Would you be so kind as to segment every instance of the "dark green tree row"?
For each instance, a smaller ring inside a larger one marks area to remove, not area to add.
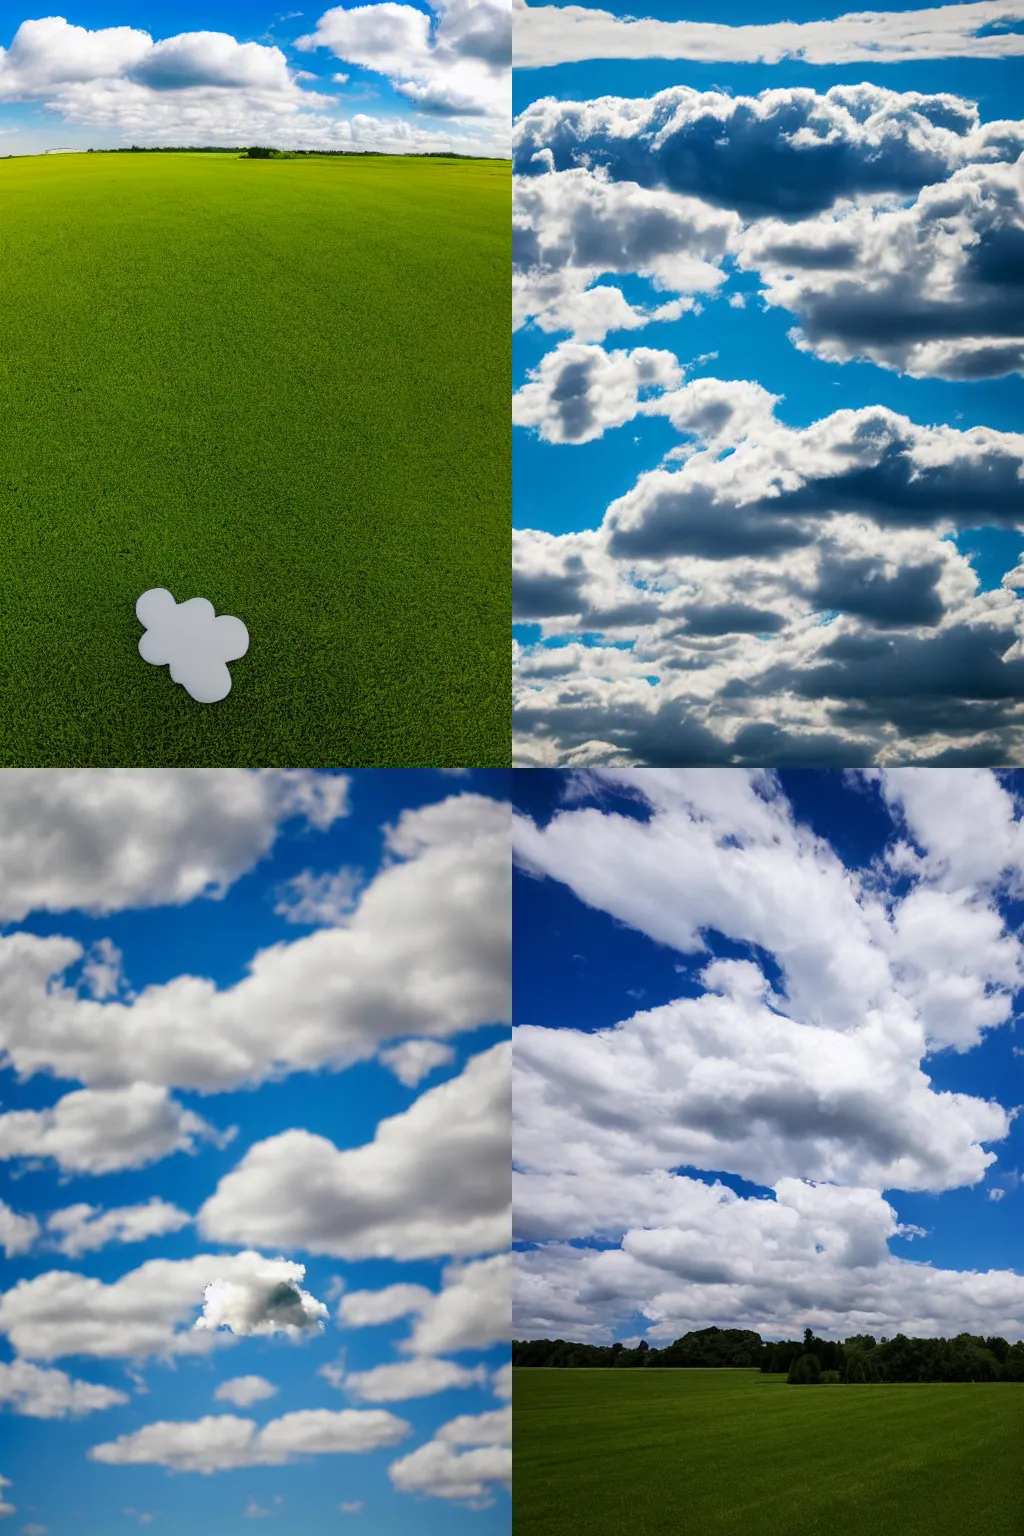
[[[797,1383],[838,1382],[846,1383],[939,1381],[1024,1381],[1024,1340],[1012,1345],[999,1336],[985,1337],[962,1333],[953,1338],[910,1338],[902,1334],[877,1340],[871,1335],[854,1335],[841,1342],[818,1338],[807,1328],[802,1341],[764,1341],[755,1331],[712,1327],[687,1333],[662,1349],[650,1347],[645,1340],[633,1349],[618,1343],[606,1346],[569,1341],[541,1339],[513,1342],[512,1361],[515,1366],[570,1368],[743,1367],[782,1374]]]

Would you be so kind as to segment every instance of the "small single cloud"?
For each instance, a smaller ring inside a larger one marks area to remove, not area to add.
[[[284,1332],[293,1336],[323,1327],[323,1320],[329,1315],[327,1306],[302,1289],[299,1283],[305,1276],[305,1266],[282,1260],[266,1262],[264,1266],[243,1278],[232,1281],[217,1280],[206,1287],[203,1314],[194,1325],[197,1330],[216,1331],[224,1326],[238,1336],[261,1335]]]
[[[48,1529],[46,1526],[36,1523],[30,1523],[22,1527],[22,1536],[46,1536]]]
[[[350,75],[346,73],[334,73],[331,78],[334,83],[343,84],[349,83]]]
[[[240,658],[247,652],[249,644],[248,630],[241,620],[233,616],[216,614],[213,606],[206,598],[193,598],[178,604],[167,589],[155,588],[143,593],[136,605],[136,615],[147,631],[139,640],[139,651],[144,660],[154,665],[169,665],[172,680],[182,685],[194,700],[206,703],[220,701],[231,691],[232,679],[226,663]]]
[[[250,1496],[248,1503],[244,1511],[245,1516],[249,1518],[257,1518],[270,1516],[274,1513],[271,1509],[260,1506],[257,1502],[254,1497]]]
[[[139,1511],[133,1507],[125,1507],[122,1512],[126,1517],[133,1518],[141,1525],[152,1523],[154,1517],[152,1513]]]
[[[357,1514],[361,1512],[364,1506],[362,1499],[353,1501],[341,1502],[338,1507],[339,1511],[345,1514]]]
[[[275,1395],[278,1389],[274,1385],[258,1375],[249,1375],[230,1379],[223,1382],[218,1386],[213,1395],[215,1400],[229,1402],[240,1408],[247,1408],[257,1402]]]
[[[124,981],[123,954],[109,938],[102,938],[93,945],[82,968],[81,980],[93,999],[100,1001],[116,996]]]
[[[361,871],[350,868],[343,868],[336,873],[315,874],[310,870],[305,870],[288,881],[277,893],[280,899],[273,910],[288,922],[313,925],[340,926],[356,909],[363,878]]]
[[[407,1087],[414,1088],[425,1077],[437,1067],[451,1064],[455,1058],[455,1050],[449,1045],[427,1039],[411,1039],[380,1051],[379,1060],[386,1067]]]
[[[999,1201],[1003,1199],[1006,1192],[1001,1188],[995,1187],[989,1189],[988,1194],[989,1201]]]

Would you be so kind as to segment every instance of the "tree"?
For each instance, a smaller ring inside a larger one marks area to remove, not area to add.
[[[858,1353],[853,1353],[848,1356],[845,1372],[845,1382],[853,1384],[867,1382],[867,1375],[863,1356]]]
[[[791,1384],[818,1384],[821,1379],[821,1368],[817,1355],[809,1352],[801,1355],[795,1360],[790,1368],[787,1380]]]

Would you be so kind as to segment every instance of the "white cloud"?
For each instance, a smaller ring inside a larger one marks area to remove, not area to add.
[[[354,1291],[343,1294],[338,1310],[339,1319],[353,1327],[381,1325],[423,1310],[431,1303],[435,1294],[424,1286],[407,1282],[394,1284],[379,1291]]]
[[[17,921],[36,909],[54,912],[81,910],[97,915],[137,907],[184,904],[200,896],[219,896],[270,851],[282,822],[299,815],[322,831],[348,812],[348,776],[302,770],[176,769],[8,769],[0,778],[0,920]]]
[[[1005,24],[1024,16],[1019,0],[977,0],[917,10],[866,12],[813,21],[734,25],[719,22],[663,21],[648,17],[619,17],[592,6],[527,5],[526,0],[514,0],[515,24],[514,64],[518,68],[534,68],[589,59],[656,58],[703,61],[776,63],[787,57],[815,65],[912,61],[955,57],[1000,58],[1024,53],[1024,39]]]
[[[741,240],[739,262],[761,274],[764,302],[793,312],[799,324],[792,337],[800,347],[833,362],[862,358],[912,376],[968,380],[1023,371],[1024,361],[1013,264],[1024,233],[1024,159],[1012,164],[969,165],[935,185],[925,186],[911,206],[880,209],[849,207],[796,224],[769,220],[754,225]]]
[[[220,1242],[258,1242],[341,1256],[410,1258],[451,1253],[474,1254],[506,1246],[509,1232],[510,1050],[504,1042],[470,1059],[461,1074],[422,1094],[407,1111],[381,1121],[371,1144],[339,1151],[327,1138],[293,1129],[252,1146],[237,1167],[224,1177],[197,1216],[201,1231]]]
[[[343,1501],[338,1506],[339,1512],[346,1514],[357,1514],[361,1512],[363,1508],[363,1501],[357,1500],[355,1501]]]
[[[495,1396],[503,1399],[510,1400],[512,1395],[512,1369],[511,1362],[507,1362],[492,1373],[492,1385]]]
[[[378,1059],[407,1087],[414,1088],[437,1067],[451,1064],[456,1057],[453,1047],[435,1041],[414,1039],[405,1041],[381,1051]]]
[[[7,1501],[2,1492],[3,1489],[11,1486],[11,1480],[5,1477],[0,1476],[0,1518],[16,1513],[16,1507]]]
[[[194,1326],[199,1330],[217,1331],[224,1328],[239,1336],[263,1335],[283,1332],[293,1337],[323,1327],[329,1308],[300,1287],[299,1282],[305,1275],[305,1266],[277,1260],[232,1279],[218,1278],[206,1286],[203,1313]]]
[[[384,3],[331,8],[319,18],[314,32],[295,40],[299,49],[325,48],[342,61],[387,77],[393,88],[421,112],[459,119],[484,115],[506,120],[510,109],[512,20],[510,0],[435,0],[430,15],[409,5],[388,0]]]
[[[447,1266],[443,1276],[443,1289],[421,1308],[409,1339],[402,1347],[418,1353],[437,1354],[487,1348],[511,1337],[511,1292],[512,1272],[510,1255],[499,1254],[487,1259],[468,1264]]]
[[[199,596],[178,602],[168,590],[158,587],[142,594],[136,605],[136,615],[146,629],[138,644],[140,655],[149,663],[160,666],[169,665],[171,680],[183,686],[192,698],[203,703],[219,702],[230,692],[233,678],[226,664],[245,655],[249,646],[249,632],[241,620],[233,616],[216,614],[213,604]]]
[[[301,1410],[270,1421],[260,1430],[253,1421],[228,1415],[210,1416],[197,1421],[153,1423],[114,1441],[90,1448],[88,1458],[109,1465],[162,1465],[173,1471],[210,1473],[244,1467],[285,1464],[302,1455],[363,1453],[395,1444],[409,1432],[409,1424],[385,1410],[343,1410],[337,1413],[326,1410]]]
[[[442,1426],[432,1440],[389,1466],[391,1481],[402,1491],[418,1495],[445,1498],[483,1508],[492,1503],[495,1488],[510,1485],[512,1469],[511,1434],[511,1409],[500,1409],[474,1416],[461,1416]],[[456,1448],[468,1445],[474,1449],[461,1451]]]
[[[84,1202],[53,1212],[47,1219],[46,1228],[49,1234],[60,1234],[56,1245],[60,1251],[71,1257],[100,1249],[110,1243],[133,1243],[180,1230],[192,1220],[188,1213],[155,1196],[146,1203],[103,1211]]]
[[[714,931],[758,958],[711,959],[697,977],[703,989],[596,1031],[525,1026],[516,1031],[515,1209],[518,1235],[540,1246],[517,1257],[517,1336],[609,1337],[635,1316],[651,1338],[668,1341],[690,1327],[745,1325],[775,1336],[807,1324],[832,1333],[1022,1332],[1024,1277],[1010,1271],[952,1272],[892,1256],[889,1241],[926,1234],[900,1222],[890,1191],[978,1185],[996,1156],[986,1145],[1007,1136],[1012,1116],[993,1100],[934,1089],[927,1070],[928,1054],[949,1045],[969,1050],[986,1030],[1011,1022],[1024,954],[993,899],[993,879],[1009,889],[1018,878],[1016,841],[1000,839],[1020,811],[992,775],[961,776],[920,770],[864,776],[858,787],[894,811],[886,862],[864,870],[846,867],[830,845],[798,820],[771,774],[690,770],[627,771],[585,776],[584,787],[628,795],[645,803],[646,819],[568,801],[543,829],[523,819],[515,839],[526,870],[564,882],[585,903],[693,959],[706,953]],[[714,1177],[720,1169],[770,1188],[765,1197],[740,1197]],[[602,1252],[569,1244],[596,1237],[620,1244]],[[976,855],[964,834],[974,823],[982,846]],[[679,1173],[682,1167],[709,1170],[706,1180]],[[917,851],[902,839],[909,825]]]
[[[73,1355],[141,1360],[150,1356],[165,1359],[178,1354],[201,1354],[230,1341],[230,1333],[208,1326],[203,1330],[194,1327],[196,1310],[201,1304],[206,1286],[235,1282],[253,1302],[252,1309],[239,1308],[231,1315],[243,1326],[273,1294],[274,1283],[296,1287],[305,1274],[305,1266],[281,1259],[271,1259],[250,1250],[234,1254],[202,1254],[183,1260],[152,1259],[108,1284],[92,1277],[64,1270],[49,1271],[19,1282],[0,1296],[0,1329],[20,1356],[47,1361]],[[275,1318],[264,1317],[256,1332],[279,1331]],[[290,1327],[290,1317],[284,1314],[281,1320]]]
[[[463,1388],[486,1383],[487,1372],[484,1366],[466,1367],[452,1361],[422,1355],[414,1359],[391,1363],[383,1363],[364,1371],[347,1373],[336,1384],[358,1400],[373,1402],[393,1402],[429,1396],[454,1388]]]
[[[0,1159],[27,1158],[52,1158],[64,1171],[99,1174],[144,1166],[179,1151],[194,1152],[198,1138],[225,1144],[231,1135],[221,1136],[210,1124],[172,1099],[166,1089],[136,1082],[124,1088],[77,1090],[65,1095],[51,1109],[11,1111],[0,1115]]]
[[[226,1401],[240,1408],[247,1408],[260,1401],[275,1395],[278,1388],[258,1375],[249,1375],[229,1379],[219,1384],[213,1395],[216,1401]]]
[[[324,929],[257,953],[244,980],[221,992],[212,981],[186,975],[146,988],[133,1000],[100,1002],[81,997],[55,980],[82,956],[74,941],[17,933],[0,937],[0,1042],[19,1072],[49,1071],[102,1087],[144,1082],[214,1091],[260,1081],[275,1071],[342,1067],[371,1056],[389,1039],[411,1035],[442,1037],[508,1018],[508,807],[479,795],[465,794],[403,814],[388,836],[387,859],[344,927]],[[316,793],[321,784],[305,776],[282,784],[291,793]]]
[[[292,878],[280,892],[280,898],[274,910],[289,922],[302,924],[334,926],[343,923],[357,907],[357,895],[361,881],[360,872],[350,869],[343,869],[335,873],[314,874],[309,869]]]
[[[310,72],[290,69],[282,49],[210,31],[182,34],[156,41],[147,33],[126,26],[91,30],[52,17],[22,22],[7,50],[0,49],[0,100],[40,103],[69,126],[111,139],[147,144],[246,144],[269,141],[281,147],[372,149],[396,153],[457,147],[467,153],[494,154],[507,146],[508,127],[497,119],[480,131],[452,118],[430,127],[395,116],[339,115],[340,100],[334,93],[304,87]]]
[[[0,1199],[0,1242],[8,1259],[30,1250],[40,1233],[39,1223],[33,1215],[22,1215],[17,1213]]]
[[[39,1367],[23,1360],[16,1360],[10,1363],[0,1363],[0,1403],[8,1406],[18,1415],[46,1419],[54,1419],[82,1415],[127,1403],[130,1397],[124,1392],[101,1385],[71,1378],[62,1370]]]

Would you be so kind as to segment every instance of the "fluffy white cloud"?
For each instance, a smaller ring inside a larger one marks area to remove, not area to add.
[[[438,1067],[451,1064],[455,1055],[453,1047],[435,1041],[414,1039],[405,1041],[381,1051],[378,1059],[407,1087],[416,1087],[420,1081]]]
[[[488,123],[483,133],[449,117],[436,127],[362,113],[341,116],[342,97],[308,87],[309,72],[291,70],[282,49],[209,31],[182,34],[156,41],[147,33],[127,26],[87,30],[58,17],[22,21],[8,49],[0,48],[0,100],[39,102],[70,125],[143,144],[272,142],[282,147],[368,149],[397,153],[458,148],[466,153],[492,154],[508,145],[504,122]],[[380,10],[412,8],[384,6]]]
[[[105,1090],[83,1089],[64,1095],[52,1108],[39,1111],[11,1111],[0,1115],[0,1159],[27,1158],[51,1158],[67,1172],[101,1174],[128,1168],[138,1168],[179,1151],[193,1152],[198,1138],[224,1143],[231,1135],[221,1136],[211,1125],[170,1097],[167,1089],[136,1082],[125,1087]]]
[[[390,1038],[412,1035],[443,1037],[508,1017],[508,807],[484,797],[466,793],[403,815],[387,837],[388,861],[363,892],[357,908],[343,927],[322,930],[257,953],[244,980],[221,992],[211,981],[186,975],[146,989],[132,1001],[88,1000],[57,980],[83,953],[74,941],[17,933],[0,937],[0,1043],[19,1072],[49,1071],[102,1088],[142,1082],[215,1091],[260,1081],[273,1071],[341,1067],[372,1056]],[[312,781],[305,776],[284,786],[310,794]]]
[[[1024,15],[1018,0],[977,0],[916,10],[860,12],[822,20],[734,25],[720,22],[664,21],[648,17],[616,16],[597,7],[532,5],[525,0],[513,0],[516,19],[514,61],[517,68],[533,68],[588,59],[657,58],[704,61],[775,63],[787,57],[814,64],[845,64],[863,62],[895,62],[955,57],[1002,58],[1024,53],[1021,33],[1007,29],[1007,23]]]
[[[759,958],[710,961],[697,978],[704,989],[597,1031],[523,1026],[516,1031],[515,1207],[518,1235],[540,1246],[517,1257],[517,1334],[603,1338],[634,1313],[659,1341],[710,1323],[789,1331],[803,1322],[835,1332],[1024,1332],[1024,1278],[1010,1271],[948,1272],[893,1256],[889,1241],[921,1234],[902,1225],[886,1190],[943,1189],[981,1181],[1012,1118],[997,1102],[933,1088],[927,1072],[928,1053],[946,1046],[969,1050],[985,1030],[1009,1023],[1024,971],[1024,950],[995,903],[994,884],[1010,890],[1020,874],[1015,840],[1000,844],[1000,833],[1018,828],[1020,809],[992,775],[968,774],[961,803],[957,776],[908,770],[864,776],[859,787],[894,812],[886,863],[863,871],[846,867],[833,848],[796,818],[771,774],[650,770],[606,773],[584,781],[644,802],[644,819],[568,802],[543,829],[524,819],[516,828],[516,845],[526,870],[565,882],[580,900],[691,958],[706,952],[709,931],[723,934]],[[712,1176],[719,1169],[771,1188],[765,1197],[740,1197]],[[971,860],[964,835],[976,813],[984,854]],[[595,1237],[620,1244],[600,1252],[570,1244]],[[681,1167],[710,1170],[706,1180],[679,1173]]]
[[[416,1318],[411,1334],[400,1346],[403,1350],[428,1356],[487,1348],[510,1338],[512,1264],[508,1254],[499,1254],[485,1260],[447,1266],[443,1275],[443,1288],[437,1294],[419,1285],[397,1284],[376,1292],[353,1291],[343,1296],[338,1312],[339,1319],[352,1327],[380,1325],[408,1315]]]
[[[186,903],[201,895],[219,896],[273,847],[281,823],[298,815],[322,831],[348,812],[348,776],[302,770],[176,769],[8,769],[0,778],[0,920],[16,922],[35,910],[58,912],[79,909],[96,915],[130,908]]]
[[[245,655],[249,646],[249,633],[243,622],[235,616],[216,614],[213,604],[199,596],[178,603],[167,589],[157,588],[144,592],[136,602],[136,616],[146,629],[137,646],[142,658],[153,665],[169,665],[171,679],[182,686],[197,702],[210,703],[222,700],[231,691],[232,679],[227,663]]]
[[[474,1254],[506,1246],[509,1237],[510,1049],[502,1043],[470,1059],[460,1075],[422,1094],[407,1111],[381,1121],[371,1144],[339,1151],[327,1138],[292,1129],[253,1146],[200,1210],[198,1222],[203,1233],[220,1242],[259,1242],[348,1257],[419,1257],[452,1253]]]
[[[460,1416],[441,1427],[432,1440],[394,1463],[388,1468],[391,1481],[402,1491],[423,1496],[441,1497],[481,1507],[491,1504],[496,1487],[510,1485],[512,1469],[511,1432],[511,1409],[500,1409],[473,1416]],[[460,1450],[463,1445],[473,1449]]]
[[[383,3],[331,8],[320,17],[313,33],[296,39],[298,49],[327,48],[333,55],[347,63],[387,76],[394,89],[421,112],[459,119],[487,115],[505,119],[510,109],[512,19],[510,0],[434,0],[431,15],[412,6],[387,0]]]
[[[579,340],[599,341],[609,329],[635,328],[653,319],[674,319],[694,303],[694,295],[712,292],[725,280],[720,265],[741,224],[737,214],[692,198],[623,181],[613,183],[603,171],[581,167],[515,179],[513,195],[513,328],[532,320],[544,331],[571,330]],[[656,289],[682,296],[651,311],[628,305],[618,289],[592,283],[607,273],[637,273],[650,279]]]
[[[91,1447],[88,1458],[109,1465],[161,1465],[173,1470],[205,1473],[262,1465],[283,1465],[301,1455],[360,1453],[394,1445],[409,1432],[409,1424],[385,1410],[303,1410],[272,1420],[260,1429],[253,1421],[228,1415],[207,1417],[193,1422],[156,1422],[112,1442]]]
[[[243,1326],[256,1315],[256,1332],[285,1331],[292,1325],[291,1300],[306,1270],[302,1265],[248,1251],[233,1254],[202,1254],[183,1260],[153,1259],[108,1284],[89,1276],[63,1270],[50,1271],[21,1281],[0,1296],[0,1330],[19,1354],[31,1359],[51,1360],[73,1355],[141,1360],[148,1357],[167,1359],[177,1354],[200,1354],[230,1340],[231,1334],[209,1324],[203,1329],[196,1328],[196,1309],[202,1304],[205,1288],[214,1284],[235,1284],[240,1287],[240,1301],[250,1297],[252,1306],[236,1308],[231,1317]],[[275,1285],[289,1288],[288,1307],[277,1317],[259,1316],[259,1306],[274,1298]]]
[[[791,311],[800,323],[792,335],[797,345],[833,362],[862,358],[913,376],[973,379],[1024,371],[1024,326],[1015,276],[1024,235],[1024,156],[1012,164],[966,166],[938,184],[925,187],[911,206],[876,210],[857,206],[795,224],[768,220],[752,227],[742,241],[740,264],[757,270],[765,283],[765,302]]]
[[[60,1251],[71,1257],[102,1248],[109,1243],[133,1243],[180,1230],[192,1220],[187,1212],[157,1197],[152,1197],[148,1202],[104,1211],[87,1203],[79,1203],[54,1212],[47,1218],[46,1227],[48,1234],[58,1234],[56,1245]]]
[[[226,1401],[240,1408],[247,1408],[276,1394],[278,1388],[257,1374],[227,1379],[219,1385],[213,1395],[216,1401]]]
[[[130,1397],[124,1392],[101,1385],[71,1378],[61,1370],[36,1366],[25,1360],[16,1360],[10,1363],[0,1363],[0,1403],[8,1406],[17,1414],[30,1417],[52,1419],[78,1416],[127,1403]]]
[[[487,1380],[487,1372],[484,1366],[466,1367],[452,1361],[426,1356],[421,1356],[411,1360],[384,1363],[361,1372],[348,1372],[336,1384],[361,1401],[382,1402],[401,1401],[433,1395],[450,1389],[484,1384]]]
[[[355,909],[360,881],[359,871],[343,869],[336,872],[317,875],[309,870],[303,871],[288,882],[280,894],[280,899],[274,910],[288,921],[301,924],[335,926],[344,922]]]
[[[29,1251],[32,1247],[40,1233],[39,1223],[33,1215],[20,1215],[0,1199],[0,1244],[4,1247],[5,1257],[10,1258]]]
[[[323,1327],[329,1308],[298,1285],[305,1274],[305,1266],[276,1259],[231,1278],[219,1277],[205,1287],[205,1298],[202,1315],[194,1325],[197,1330],[217,1331],[223,1328],[238,1336],[264,1335],[282,1332],[294,1337]]]
[[[571,765],[591,763],[860,763],[889,757],[937,762],[959,752],[1012,759],[1024,719],[1023,606],[1009,587],[982,593],[969,563],[947,536],[963,526],[1015,525],[1024,475],[1024,435],[983,428],[922,427],[883,406],[837,411],[803,428],[789,428],[774,416],[775,399],[756,383],[702,378],[637,399],[636,413],[667,415],[685,441],[609,506],[599,529],[558,536],[528,529],[514,534],[514,611],[518,620],[541,625],[541,641],[516,651],[517,762]],[[572,344],[556,349],[529,384],[531,417],[549,437],[606,430],[624,411],[601,383],[630,358]]]

